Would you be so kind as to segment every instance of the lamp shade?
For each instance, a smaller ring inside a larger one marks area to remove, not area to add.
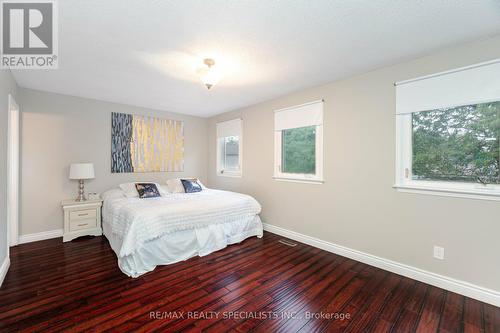
[[[92,179],[95,177],[94,170],[94,165],[91,163],[73,163],[75,164],[71,164],[70,169],[69,179],[74,179],[78,180],[87,179]]]

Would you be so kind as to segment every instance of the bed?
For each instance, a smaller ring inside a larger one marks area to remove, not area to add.
[[[195,193],[169,193],[157,198],[140,199],[126,197],[121,189],[114,189],[103,193],[103,232],[117,256],[119,268],[128,276],[136,277],[153,270],[158,265],[172,264],[196,256],[203,256],[253,236],[262,237],[263,227],[259,215],[261,207],[257,201],[250,196],[238,193],[209,189],[205,188],[203,191]]]

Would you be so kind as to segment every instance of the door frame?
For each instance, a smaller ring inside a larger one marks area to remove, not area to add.
[[[18,245],[19,239],[19,161],[20,139],[20,110],[18,105],[13,96],[9,93],[8,98],[8,131],[7,166],[7,254],[8,256],[10,246]]]

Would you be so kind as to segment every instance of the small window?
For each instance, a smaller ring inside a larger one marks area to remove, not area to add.
[[[279,180],[289,180],[315,182],[323,182],[323,176],[322,172],[323,168],[323,102],[319,101],[281,110],[275,111],[275,168],[274,177]]]
[[[241,177],[242,173],[242,151],[241,146],[242,140],[241,119],[236,119],[217,124],[217,174],[222,176],[237,177]]]
[[[240,171],[239,152],[239,136],[231,136],[222,138],[221,142],[223,145],[222,149],[224,150],[222,155],[224,159],[223,163],[225,171]]]
[[[397,138],[396,173],[396,186],[400,191],[493,200],[500,200],[500,79],[500,61],[493,61],[430,76],[402,82],[396,84],[396,134]]]

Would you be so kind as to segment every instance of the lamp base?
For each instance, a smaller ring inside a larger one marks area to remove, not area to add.
[[[84,180],[79,180],[79,194],[75,201],[79,202],[83,201],[87,201],[87,199],[84,194]]]

